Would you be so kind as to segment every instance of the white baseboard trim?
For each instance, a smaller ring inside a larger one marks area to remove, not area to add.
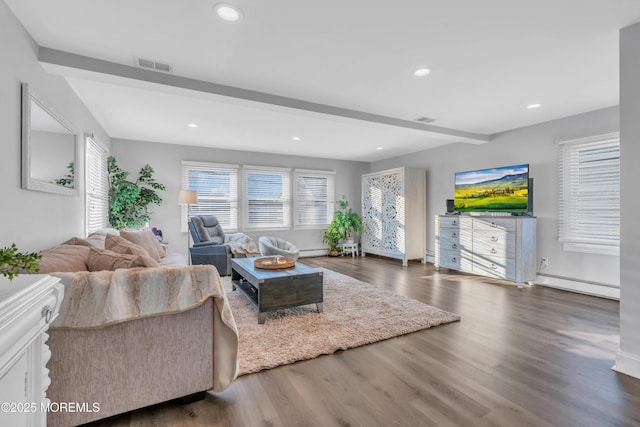
[[[640,356],[628,353],[623,352],[619,350],[616,355],[616,364],[611,368],[614,370],[623,374],[631,376],[640,379]]]
[[[427,263],[431,263],[434,264],[435,262],[435,256],[433,255],[428,255],[427,253],[426,259]]]
[[[538,275],[534,283],[538,285],[546,286],[569,291],[616,300],[620,300],[620,289],[618,288],[583,282],[576,280],[567,279]]]
[[[309,257],[322,256],[326,256],[328,251],[325,249],[313,249],[311,250],[301,250],[299,256],[301,258]]]

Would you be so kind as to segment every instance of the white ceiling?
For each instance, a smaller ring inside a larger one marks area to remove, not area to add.
[[[614,105],[619,103],[618,62],[618,30],[640,19],[640,0],[540,0],[523,2],[510,0],[404,0],[294,1],[224,0],[242,8],[245,18],[239,23],[222,22],[212,11],[216,1],[120,0],[97,2],[66,0],[4,0],[40,46],[85,57],[75,63],[56,51],[57,65],[43,60],[44,68],[64,75],[111,137],[365,161],[373,161],[457,141],[482,143],[490,134]],[[133,66],[135,56],[173,64],[173,77],[162,80],[137,71],[111,72],[113,63]],[[82,66],[92,59],[107,61],[99,73]],[[422,116],[432,117],[439,129],[411,122]],[[433,73],[423,78],[413,77],[412,72],[420,66],[430,67]],[[244,97],[242,89],[260,92],[258,97]],[[237,88],[221,95],[220,84]],[[532,103],[543,104],[539,109],[526,109]],[[279,95],[273,104],[266,94]],[[187,128],[187,123],[198,123],[198,129]]]

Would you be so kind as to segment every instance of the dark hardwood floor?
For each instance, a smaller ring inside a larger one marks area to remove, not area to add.
[[[611,370],[619,343],[619,302],[537,286],[518,289],[513,284],[445,270],[436,273],[432,264],[411,263],[404,269],[399,261],[369,256],[365,258],[306,258],[301,261],[315,267],[324,267],[461,315],[461,321],[326,356],[240,377],[225,392],[207,395],[205,400],[186,405],[164,404],[127,414],[96,424],[102,426],[514,426],[640,426],[640,381]]]

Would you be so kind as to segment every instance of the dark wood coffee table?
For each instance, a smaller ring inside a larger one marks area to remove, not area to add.
[[[267,313],[271,311],[315,303],[319,313],[323,311],[323,273],[297,261],[293,268],[274,270],[258,269],[254,267],[254,258],[232,258],[232,278],[233,290],[238,289],[258,310],[258,323],[263,324],[266,319]]]

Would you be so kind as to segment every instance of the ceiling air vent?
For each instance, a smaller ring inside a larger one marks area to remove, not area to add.
[[[420,117],[414,120],[423,123],[430,123],[435,121],[435,119],[427,117]]]
[[[166,63],[152,60],[139,57],[134,57],[134,64],[139,67],[168,73],[172,72],[173,68],[171,64]]]

